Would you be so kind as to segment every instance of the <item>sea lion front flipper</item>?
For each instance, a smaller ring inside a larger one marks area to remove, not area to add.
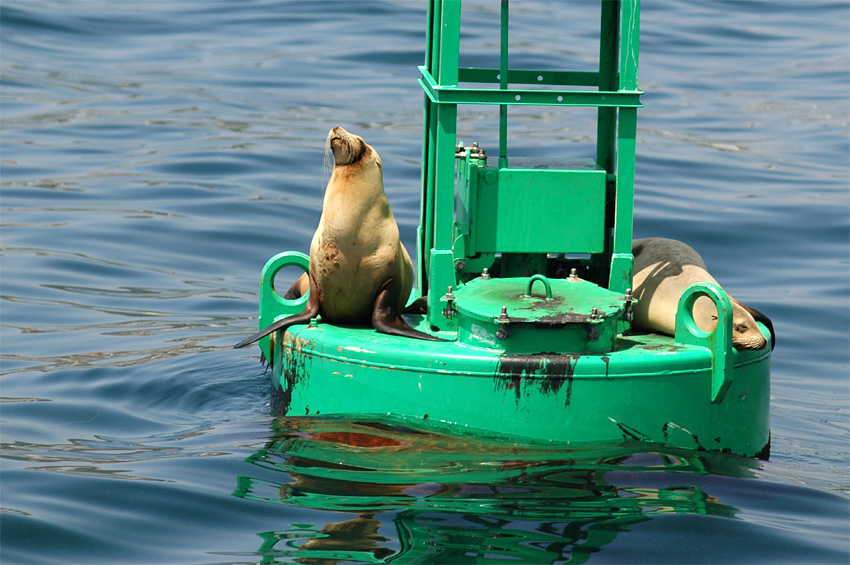
[[[315,284],[312,276],[310,276],[310,288],[306,305],[304,310],[300,313],[279,320],[235,345],[234,348],[241,348],[251,344],[266,336],[267,336],[278,330],[283,330],[295,324],[306,323],[317,316],[319,312],[319,293]]]
[[[397,305],[399,298],[400,286],[396,279],[389,279],[381,288],[375,300],[372,318],[373,327],[381,333],[432,341],[447,341],[415,329],[405,322],[399,313]]]

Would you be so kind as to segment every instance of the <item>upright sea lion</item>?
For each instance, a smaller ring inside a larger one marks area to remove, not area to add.
[[[708,273],[705,263],[696,251],[680,241],[662,238],[634,239],[632,246],[634,262],[633,294],[638,301],[634,308],[633,326],[636,330],[674,335],[676,316],[679,301],[685,290],[692,284],[699,282],[719,283]],[[775,346],[775,335],[771,321],[764,315],[729,296],[733,309],[733,346],[738,349],[756,350],[765,347],[767,341],[758,328],[756,320],[762,322],[774,337],[772,342]],[[694,321],[704,331],[712,331],[717,325],[717,311],[711,299],[702,295],[695,302],[693,308]]]
[[[307,322],[319,314],[329,323],[371,324],[378,332],[427,340],[443,341],[435,336],[413,329],[400,316],[412,289],[413,269],[409,254],[399,239],[399,231],[384,190],[381,160],[377,152],[360,137],[337,127],[329,131],[328,144],[334,156],[334,167],[324,197],[322,214],[310,248],[309,271],[293,284],[285,297],[298,298],[309,288],[308,300],[302,312],[278,321],[237,344],[236,348],[244,347],[278,330],[283,330],[292,325]]]

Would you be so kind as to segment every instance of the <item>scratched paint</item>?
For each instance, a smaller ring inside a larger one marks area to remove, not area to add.
[[[292,398],[294,389],[306,387],[305,381],[309,379],[312,356],[305,354],[306,350],[313,347],[314,343],[309,340],[291,336],[288,332],[282,350],[283,363],[279,369],[275,369],[271,384],[271,411],[274,416],[284,416],[288,414],[292,404]]]

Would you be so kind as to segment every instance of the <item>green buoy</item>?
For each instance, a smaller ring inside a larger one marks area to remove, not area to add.
[[[599,70],[594,72],[519,70],[508,67],[508,1],[502,1],[500,68],[459,67],[461,1],[433,0],[429,3],[426,57],[419,81],[425,93],[421,212],[417,243],[416,284],[411,298],[425,297],[426,313],[406,316],[412,326],[447,340],[436,342],[379,334],[372,328],[331,325],[317,319],[262,339],[259,344],[272,367],[273,412],[277,415],[393,416],[424,427],[430,423],[511,437],[571,444],[647,441],[679,448],[730,452],[746,456],[765,456],[769,448],[770,347],[740,352],[732,346],[731,302],[724,291],[711,283],[693,285],[680,300],[675,336],[638,334],[631,327],[633,257],[631,253],[637,108],[641,107],[638,73],[639,0],[602,1]],[[515,105],[597,107],[596,158],[552,166],[524,163],[509,157],[507,147],[508,108]],[[302,310],[306,299],[287,300],[274,291],[274,278],[284,266],[295,265],[306,271],[310,260],[302,253],[287,252],[274,256],[262,270],[259,328]],[[499,107],[500,141],[496,160],[475,143],[468,146],[457,139],[457,108],[466,104]],[[690,310],[696,297],[705,295],[716,303],[718,328],[708,333],[695,326]]]

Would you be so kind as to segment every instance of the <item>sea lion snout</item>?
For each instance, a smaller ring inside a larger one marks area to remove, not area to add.
[[[360,160],[368,147],[361,137],[349,133],[338,125],[330,130],[328,136],[328,145],[334,156],[334,164],[337,166],[343,166],[352,164]]]

